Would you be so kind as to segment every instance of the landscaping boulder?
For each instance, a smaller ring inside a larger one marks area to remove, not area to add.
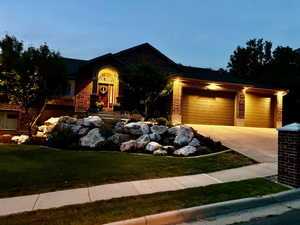
[[[161,136],[159,134],[155,133],[151,133],[150,135],[149,133],[150,140],[153,141],[157,142],[161,140]]]
[[[124,142],[121,144],[120,149],[121,152],[126,152],[134,150],[136,150],[137,146],[137,144],[136,140],[129,140],[131,141]]]
[[[83,126],[84,123],[84,119],[82,118],[78,119],[77,119],[75,123],[75,124],[79,126]]]
[[[83,136],[84,136],[88,133],[89,129],[90,128],[85,127],[81,127],[79,131],[78,130],[78,135],[82,137]]]
[[[153,155],[161,156],[165,156],[169,153],[165,150],[160,149],[156,150],[153,152]]]
[[[117,145],[120,145],[121,143],[129,141],[131,138],[131,136],[127,134],[117,133],[114,134],[107,139],[107,140],[112,142]]]
[[[150,128],[151,130],[151,132],[159,135],[162,135],[168,131],[168,127],[167,126],[159,125],[154,125]]]
[[[57,124],[60,119],[60,117],[52,117],[50,118],[44,122],[44,125],[49,126],[53,126]]]
[[[101,143],[105,141],[105,138],[101,136],[101,135],[98,128],[95,128],[91,130],[85,136],[80,138],[80,145],[84,147],[87,147],[94,148],[101,144]]]
[[[148,151],[153,152],[157,150],[162,148],[162,147],[159,143],[155,142],[151,142],[147,144],[145,150]]]
[[[150,130],[148,125],[146,123],[140,122],[133,122],[129,123],[125,125],[124,126],[124,131],[129,134],[133,135],[138,136],[145,134],[148,134]]]
[[[188,156],[193,154],[198,150],[195,147],[191,146],[186,146],[184,147],[183,147],[175,151],[174,152],[175,155],[180,156]]]
[[[88,116],[87,118],[83,118],[83,126],[90,127],[101,127],[102,123],[103,123],[102,119],[98,116]]]
[[[63,116],[59,118],[59,122],[61,122],[69,124],[75,124],[77,120],[78,119],[68,116]]]
[[[70,125],[70,128],[74,134],[78,134],[80,130],[82,127],[78,125],[74,125],[76,124],[72,125],[74,124]]]
[[[167,130],[168,134],[172,136],[176,136],[181,126],[174,126],[172,127]]]
[[[175,151],[175,147],[170,145],[166,145],[168,146],[164,146],[161,148],[171,154],[172,153]]]
[[[124,127],[126,123],[127,122],[121,121],[120,121],[116,123],[114,128],[114,132],[119,133],[123,133],[124,131]]]
[[[192,146],[196,147],[200,146],[200,141],[196,138],[192,138],[191,142],[187,145]]]
[[[177,126],[180,128],[177,128],[176,136],[174,142],[174,144],[181,146],[183,146],[188,145],[194,136],[194,133],[191,127],[185,126]]]
[[[21,135],[19,136],[15,136],[11,138],[11,141],[18,144],[23,144],[29,141],[29,136],[27,135]]]
[[[150,136],[151,135],[145,134],[141,136],[136,140],[137,144],[137,148],[139,149],[143,148],[151,141]]]

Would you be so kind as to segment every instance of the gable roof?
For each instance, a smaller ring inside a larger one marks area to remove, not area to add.
[[[67,76],[74,79],[79,75],[79,70],[80,66],[87,62],[87,60],[76,59],[63,57],[62,59],[65,63],[67,72]]]
[[[241,84],[254,86],[258,88],[272,89],[276,89],[276,87],[270,85],[260,84],[253,82],[244,80],[236,77],[228,73],[223,72],[206,68],[195,67],[182,65],[176,63],[161,52],[150,44],[148,43],[144,43],[139,45],[120,51],[116,53],[109,53],[93,58],[89,60],[84,60],[68,58],[63,58],[67,65],[67,70],[69,77],[73,77],[74,79],[80,75],[80,72],[84,70],[86,72],[91,73],[92,68],[96,67],[102,64],[113,63],[119,65],[124,66],[136,63],[140,60],[143,52],[150,52],[164,62],[171,77],[180,75],[180,76],[188,78],[209,81],[213,81],[220,82]],[[82,74],[86,76],[86,73]]]

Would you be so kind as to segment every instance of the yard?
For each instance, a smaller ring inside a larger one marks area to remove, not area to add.
[[[37,225],[98,225],[110,222],[133,218],[178,209],[237,199],[264,195],[283,191],[289,189],[265,179],[260,178],[255,179],[221,184],[216,184],[204,187],[194,188],[170,192],[166,192],[140,196],[121,198],[80,205],[68,206],[60,208],[47,210],[41,210],[2,217],[0,217],[0,225],[25,225],[23,224]]]
[[[227,152],[212,156],[197,158],[186,158],[164,157],[149,155],[145,155],[129,154],[117,152],[106,152],[61,150],[44,146],[24,145],[8,145],[0,144],[0,198],[5,197],[45,192],[64,189],[89,186],[116,182],[164,177],[179,176],[183,175],[204,173],[249,165],[256,162],[244,156],[233,151]]]

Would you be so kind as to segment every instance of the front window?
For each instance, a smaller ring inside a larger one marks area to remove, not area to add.
[[[17,128],[17,113],[13,112],[0,112],[0,129],[7,130],[16,130]]]

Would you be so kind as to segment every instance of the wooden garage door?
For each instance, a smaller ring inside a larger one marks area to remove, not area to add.
[[[194,124],[200,124],[223,125],[234,125],[234,102],[235,94],[227,92],[209,91],[197,91],[183,90],[182,109],[182,115],[183,123]]]
[[[245,125],[251,127],[273,127],[273,114],[272,103],[272,99],[270,96],[266,96],[255,94],[246,93],[245,105]]]

